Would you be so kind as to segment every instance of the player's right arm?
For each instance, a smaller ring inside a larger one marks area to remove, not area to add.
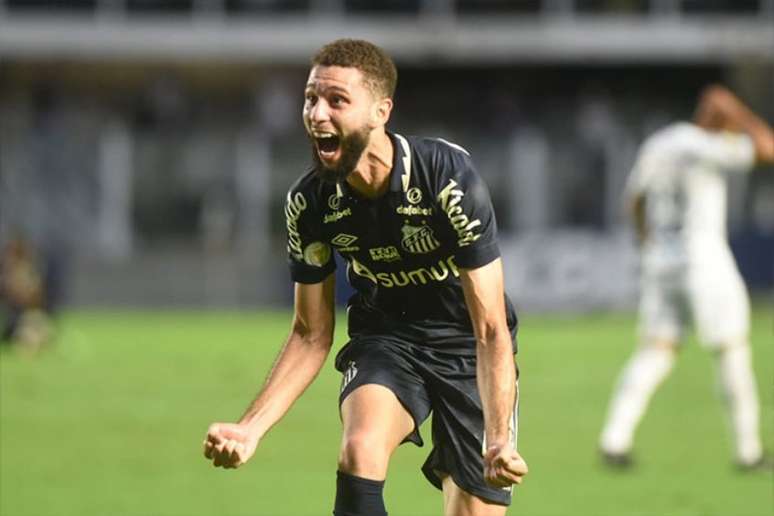
[[[278,422],[319,373],[332,346],[335,316],[334,293],[335,274],[331,274],[321,282],[312,284],[295,283],[295,308],[291,331],[263,387],[238,423],[215,423],[210,426],[204,444],[204,454],[216,467],[235,468],[245,463],[254,453],[259,441],[274,424]]]

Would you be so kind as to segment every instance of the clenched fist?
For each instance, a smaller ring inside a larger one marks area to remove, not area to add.
[[[521,484],[523,478],[528,472],[528,468],[526,463],[517,451],[509,443],[501,446],[493,445],[488,447],[484,456],[484,477],[486,482],[494,487],[508,487],[514,484]]]
[[[259,439],[253,436],[246,425],[229,423],[214,423],[209,428],[204,444],[204,454],[207,459],[212,460],[214,466],[229,469],[237,468],[248,461],[255,452]]]

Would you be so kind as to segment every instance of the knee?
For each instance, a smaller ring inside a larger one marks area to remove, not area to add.
[[[385,445],[378,437],[366,431],[358,431],[349,434],[345,434],[342,440],[338,463],[339,471],[368,478],[384,478],[387,469],[388,455]]]

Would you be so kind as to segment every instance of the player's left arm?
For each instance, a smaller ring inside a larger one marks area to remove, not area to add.
[[[514,429],[511,424],[518,394],[512,340],[506,320],[502,260],[498,258],[476,269],[461,269],[461,280],[476,339],[477,367],[477,380],[484,413],[485,437],[484,475],[487,482],[495,487],[504,487],[520,483],[527,472],[527,465],[516,450],[511,433]]]

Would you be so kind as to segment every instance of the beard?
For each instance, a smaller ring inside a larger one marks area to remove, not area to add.
[[[338,163],[331,168],[325,165],[321,160],[318,154],[314,139],[312,142],[312,152],[315,165],[315,174],[324,181],[332,183],[338,183],[345,180],[354,170],[369,142],[370,138],[370,133],[368,127],[363,127],[349,135],[340,137],[339,145],[341,153]]]

